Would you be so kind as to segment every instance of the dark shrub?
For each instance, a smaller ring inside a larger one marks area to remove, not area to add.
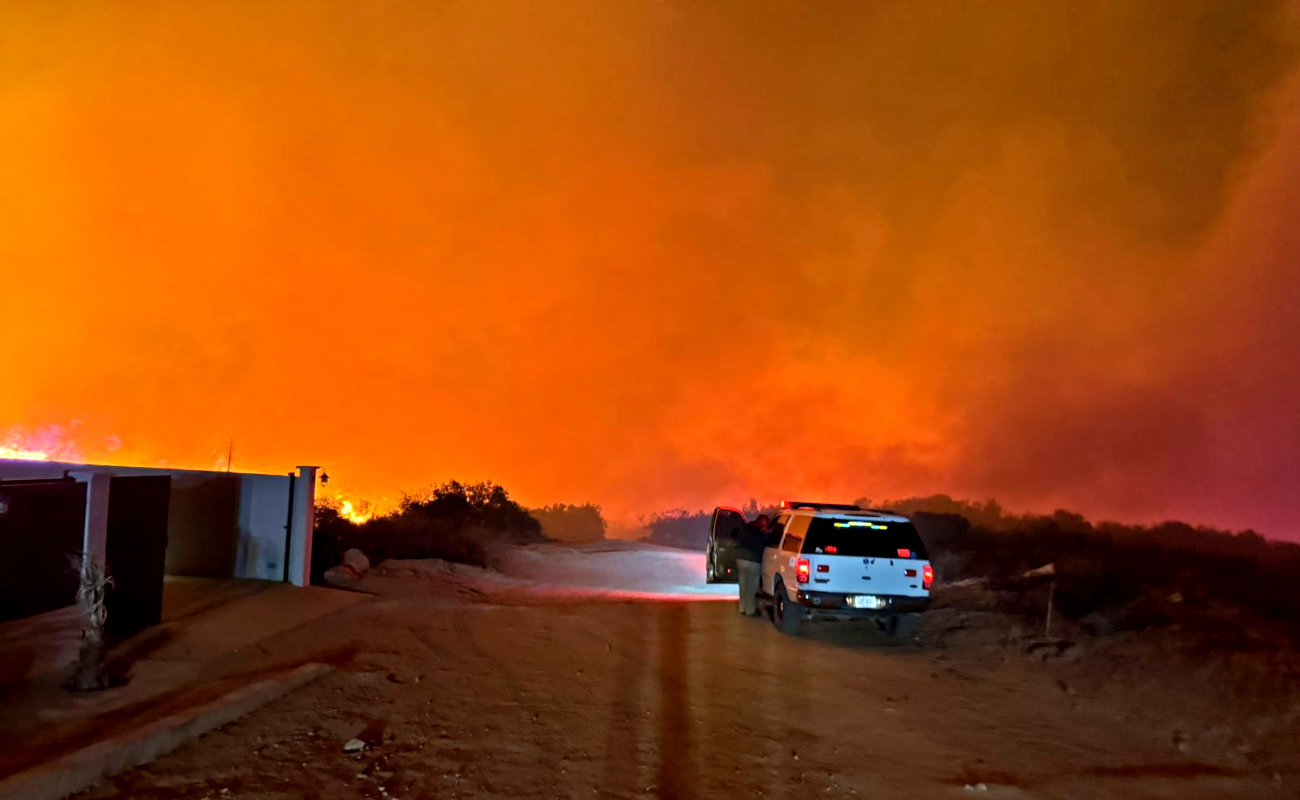
[[[494,549],[504,545],[546,542],[539,522],[510,498],[504,487],[488,482],[465,484],[452,481],[403,495],[397,512],[356,524],[340,516],[331,503],[326,501],[317,505],[312,563],[313,581],[318,583],[327,569],[341,562],[343,552],[352,548],[360,549],[375,563],[388,559],[436,558],[479,566],[489,566]]]
[[[1236,533],[1172,521],[1152,526],[1090,523],[1079,515],[1059,510],[1051,515],[1009,515],[992,501],[981,505],[938,496],[884,504],[911,517],[925,541],[943,583],[981,576],[1004,588],[1025,587],[1019,576],[1026,571],[1052,562],[1056,569],[1055,606],[1066,619],[1077,620],[1094,613],[1106,617],[1118,628],[1138,628],[1170,622],[1177,608],[1185,614],[1204,614],[1209,609],[1236,609],[1261,617],[1286,620],[1300,610],[1300,545],[1268,540],[1253,531]],[[1046,594],[1039,584],[1022,592],[1024,607],[1043,606]]]
[[[641,518],[641,523],[651,531],[644,541],[667,546],[703,550],[707,543],[712,512],[699,511],[689,512],[684,509],[673,509]]]
[[[540,523],[543,534],[549,539],[557,541],[574,542],[599,541],[605,538],[607,527],[599,506],[589,503],[581,505],[560,503],[530,510],[530,514]]]
[[[457,481],[451,481],[416,492],[404,494],[395,518],[428,521],[435,523],[431,530],[459,530],[469,526],[481,528],[488,536],[501,542],[523,544],[545,541],[540,524],[527,510],[509,498],[505,488],[490,482],[463,484]]]
[[[644,540],[656,544],[702,551],[706,548],[713,511],[701,510],[691,512],[680,508],[665,511],[640,518],[641,524],[650,530]],[[752,498],[738,509],[748,520],[753,520],[760,514],[766,514],[773,519],[779,511],[778,506],[761,506]]]

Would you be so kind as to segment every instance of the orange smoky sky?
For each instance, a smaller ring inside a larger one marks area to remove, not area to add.
[[[1300,364],[1295,304],[1300,295],[1300,17],[1294,4],[1269,2],[893,3],[490,2],[70,3],[19,0],[0,5],[0,439],[63,432],[85,459],[211,467],[234,439],[236,469],[282,471],[300,463],[322,464],[347,492],[378,497],[449,477],[497,479],[525,503],[597,501],[614,517],[760,497],[882,498],[935,492],[1140,521],[1180,518],[1300,539]]]

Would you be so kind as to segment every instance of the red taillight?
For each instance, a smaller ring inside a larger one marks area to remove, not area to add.
[[[802,558],[797,561],[797,573],[796,577],[798,583],[806,583],[809,581],[810,573],[810,564],[807,558]]]
[[[923,582],[923,588],[929,590],[933,582],[934,575],[932,565],[926,564],[923,568],[922,574]]]
[[[830,545],[824,548],[827,554],[837,554],[838,550],[836,546]]]
[[[904,548],[898,548],[897,553],[898,557],[903,558],[911,558],[911,550]]]
[[[905,569],[905,577],[914,577],[917,575],[917,571],[914,569]]]
[[[829,565],[823,564],[819,564],[816,570],[820,573],[829,573]]]

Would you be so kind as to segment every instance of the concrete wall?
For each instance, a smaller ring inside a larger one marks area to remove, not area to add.
[[[143,475],[167,475],[171,477],[166,568],[168,574],[282,580],[285,573],[286,525],[289,521],[290,485],[292,481],[294,513],[289,557],[291,582],[301,586],[309,583],[310,548],[315,487],[315,467],[302,467],[296,480],[284,475],[163,469],[0,459],[0,480],[55,479],[68,474],[84,482],[93,473],[120,476]]]

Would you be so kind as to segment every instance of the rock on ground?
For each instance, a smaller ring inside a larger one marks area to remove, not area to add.
[[[344,564],[342,564],[331,568],[324,573],[324,580],[330,584],[340,586],[351,586],[361,579],[361,575],[351,567]]]
[[[370,562],[368,558],[363,552],[355,548],[346,551],[342,560],[342,564],[352,569],[358,576],[365,575],[371,568]]]

